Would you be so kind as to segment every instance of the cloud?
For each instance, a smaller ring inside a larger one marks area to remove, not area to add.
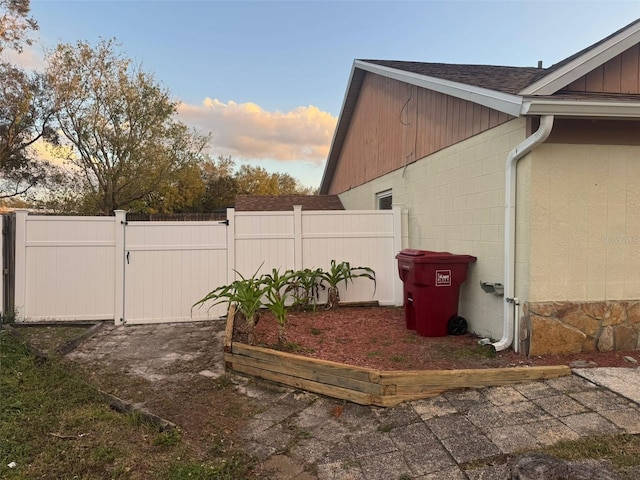
[[[36,158],[41,161],[48,162],[57,165],[63,165],[73,154],[73,150],[68,146],[63,145],[57,146],[40,139],[29,147],[29,152]]]
[[[205,132],[211,132],[213,137],[213,149],[218,153],[246,159],[272,159],[282,161],[304,161],[320,163],[326,159],[337,120],[330,113],[322,111],[314,106],[299,107],[288,112],[266,111],[254,103],[238,103],[231,101],[225,104],[217,99],[206,98],[201,105],[180,104],[177,110],[182,121]]]
[[[37,48],[35,45],[31,46],[25,46],[23,52],[18,52],[12,49],[7,49],[2,52],[2,60],[27,70],[32,70],[41,72],[44,71],[46,64],[43,52],[41,48]]]

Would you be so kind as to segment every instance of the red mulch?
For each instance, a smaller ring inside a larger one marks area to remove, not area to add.
[[[624,359],[626,355],[640,361],[640,351],[584,353],[561,356],[526,357],[511,350],[496,353],[491,346],[478,345],[478,338],[472,335],[452,336],[433,338],[422,337],[405,327],[403,308],[387,307],[339,307],[334,310],[319,309],[315,312],[305,312],[293,311],[288,314],[287,332],[288,342],[284,348],[277,343],[277,321],[270,313],[263,313],[256,329],[256,345],[277,349],[309,357],[383,370],[453,369],[556,365],[637,367]]]

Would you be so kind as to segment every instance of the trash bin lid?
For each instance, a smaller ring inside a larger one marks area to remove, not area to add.
[[[432,252],[432,255],[426,255],[422,257],[416,257],[415,263],[420,264],[418,263],[429,264],[429,263],[436,264],[450,264],[471,263],[477,260],[475,256],[467,255],[463,255],[453,254],[446,252]]]
[[[430,253],[430,252],[422,250],[412,249],[404,249],[396,256],[410,256],[412,257],[423,256],[428,253]]]
[[[477,260],[475,256],[453,254],[449,252],[441,252],[413,249],[405,249],[395,256],[398,258],[410,259],[412,263],[423,264],[435,263],[439,264],[450,263],[469,263],[474,262]]]

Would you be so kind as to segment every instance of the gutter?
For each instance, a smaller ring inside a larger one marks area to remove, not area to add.
[[[542,99],[529,97],[524,99],[522,106],[521,115],[551,115],[574,116],[602,118],[636,118],[640,116],[640,107],[637,102],[628,101],[596,100],[557,99],[549,98]]]
[[[546,140],[552,131],[554,119],[554,115],[546,115],[541,117],[539,129],[514,148],[509,154],[506,161],[505,188],[504,276],[504,301],[503,334],[500,340],[492,344],[496,351],[501,351],[509,347],[514,341],[514,332],[518,333],[519,321],[518,311],[519,301],[515,294],[515,238],[517,167],[518,161]],[[519,348],[518,340],[516,337],[514,351],[518,352]]]

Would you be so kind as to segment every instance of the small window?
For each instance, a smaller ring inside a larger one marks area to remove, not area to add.
[[[392,204],[393,200],[392,195],[392,191],[388,190],[383,192],[376,194],[377,204],[377,209],[382,210],[392,210]]]

